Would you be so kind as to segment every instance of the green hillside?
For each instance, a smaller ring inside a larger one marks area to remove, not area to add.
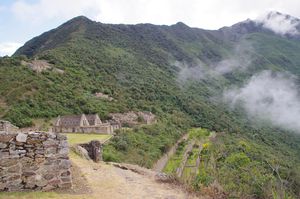
[[[260,198],[268,196],[274,190],[295,198],[299,196],[300,174],[300,136],[293,132],[289,132],[280,127],[269,124],[258,125],[248,119],[243,109],[233,110],[221,100],[223,90],[233,85],[243,85],[252,75],[264,70],[289,72],[300,77],[300,40],[283,37],[256,29],[240,34],[234,40],[230,37],[237,34],[234,28],[230,28],[213,31],[191,28],[182,23],[169,26],[158,26],[149,24],[127,25],[113,25],[94,22],[84,17],[77,17],[54,29],[30,40],[11,57],[0,58],[0,117],[8,120],[21,127],[31,126],[33,119],[40,118],[50,119],[59,115],[78,113],[97,113],[105,120],[110,112],[124,112],[133,110],[150,111],[158,116],[159,122],[154,125],[135,128],[118,134],[104,150],[106,160],[131,162],[149,167],[185,132],[192,127],[200,127],[219,132],[226,132],[212,147],[211,151],[219,163],[215,169],[221,176],[211,174],[225,189],[228,194],[237,197],[254,195]],[[215,73],[215,66],[223,60],[237,58],[237,45],[246,49],[242,56],[251,57],[251,61],[245,69],[236,69],[224,74]],[[35,59],[44,60],[51,64],[52,68],[41,72],[35,72],[21,62],[30,62]],[[245,152],[241,157],[251,161],[244,170],[240,164],[236,166],[235,159],[244,150],[239,143],[244,140],[250,147],[250,151]],[[250,176],[256,176],[264,179],[252,185],[252,178],[237,179],[236,172]],[[116,100],[110,101],[94,97],[95,92],[103,92]],[[271,176],[274,181],[267,185],[271,187],[258,186]],[[278,172],[274,172],[269,164],[279,167]],[[285,183],[277,190],[277,186],[283,179]],[[255,172],[249,171],[250,167],[256,167]],[[251,186],[259,187],[251,189],[246,188]],[[249,44],[249,50],[244,43]],[[187,69],[187,73],[181,72]],[[205,182],[206,187],[210,184]]]

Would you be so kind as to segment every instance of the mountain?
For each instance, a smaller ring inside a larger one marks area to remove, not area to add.
[[[257,20],[248,20],[217,30],[206,30],[190,27],[180,22],[171,26],[146,24],[128,25],[113,25],[92,21],[82,16],[74,18],[58,27],[30,40],[17,50],[13,56],[0,59],[0,116],[22,127],[29,126],[38,119],[42,118],[47,121],[59,115],[81,113],[97,113],[106,120],[111,112],[150,111],[157,115],[159,122],[155,125],[135,128],[131,131],[118,134],[104,150],[105,160],[123,161],[149,167],[180,137],[183,132],[192,127],[202,127],[211,131],[222,132],[215,143],[210,143],[218,147],[211,150],[216,159],[215,166],[207,165],[206,180],[198,176],[194,182],[208,187],[216,179],[230,196],[239,197],[254,196],[258,198],[270,197],[272,193],[284,194],[291,197],[299,197],[300,175],[300,139],[298,126],[295,121],[298,116],[297,92],[300,75],[300,40],[298,36],[299,24],[296,18],[273,11],[264,18]],[[111,101],[94,97],[98,91],[115,99]],[[263,90],[257,89],[266,86],[273,88]],[[43,68],[39,72],[34,70],[35,63],[37,68]],[[275,108],[282,104],[288,104],[280,109]],[[257,87],[252,86],[262,82]],[[225,177],[219,173],[226,173]],[[38,64],[42,62],[44,67]],[[283,91],[289,88],[288,92]]]

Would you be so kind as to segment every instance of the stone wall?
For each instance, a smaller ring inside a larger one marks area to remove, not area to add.
[[[4,131],[15,132],[19,130],[19,128],[15,126],[8,121],[0,120],[0,131]]]
[[[141,124],[152,124],[157,122],[156,116],[153,113],[149,112],[137,112],[129,111],[131,112],[123,113],[110,113],[109,115],[112,119],[113,120],[121,124],[121,126],[127,126],[132,127]]]
[[[66,127],[54,126],[52,129],[53,132],[62,133],[88,133],[105,134],[113,134],[114,130],[117,129],[118,129],[118,127],[114,125],[115,126],[108,124],[110,123],[105,123],[98,126],[94,126],[76,127]]]
[[[68,188],[72,185],[70,169],[71,165],[68,155],[68,144],[65,136],[60,134],[42,132],[16,133],[0,132],[0,191],[12,191],[35,190],[49,190],[57,188]]]
[[[91,140],[93,141],[88,142],[90,143],[80,144],[81,148],[82,146],[87,152],[89,157],[95,162],[103,161],[102,160],[102,143],[101,145],[100,141],[96,140]]]

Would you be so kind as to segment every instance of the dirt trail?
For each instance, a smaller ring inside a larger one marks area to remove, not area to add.
[[[188,134],[183,135],[178,141],[177,141],[175,145],[172,146],[170,150],[166,153],[157,161],[153,167],[153,170],[157,172],[161,172],[164,168],[168,162],[170,158],[174,155],[178,147],[178,144],[183,140],[188,139]]]
[[[85,160],[81,159],[78,157],[72,157],[72,160],[76,165],[86,180],[88,186],[90,191],[83,193],[84,197],[92,199],[92,198],[111,199],[111,198],[118,199],[179,199],[200,198],[192,195],[183,190],[180,186],[168,183],[164,183],[156,181],[156,172],[138,166],[132,165],[125,165],[125,169],[120,168],[109,164],[101,163],[95,163]],[[75,196],[76,194],[78,198],[78,193],[74,190]]]

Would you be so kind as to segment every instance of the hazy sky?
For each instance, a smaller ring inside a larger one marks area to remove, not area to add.
[[[85,15],[91,19],[105,23],[124,23],[131,24],[142,23],[165,24],[169,25],[181,21],[190,26],[208,29],[217,29],[223,26],[228,26],[248,18],[254,19],[263,13],[273,10],[292,15],[296,17],[300,17],[300,0],[0,0],[0,55],[11,54],[21,45],[28,40],[46,31],[56,27],[70,18],[80,15]]]

